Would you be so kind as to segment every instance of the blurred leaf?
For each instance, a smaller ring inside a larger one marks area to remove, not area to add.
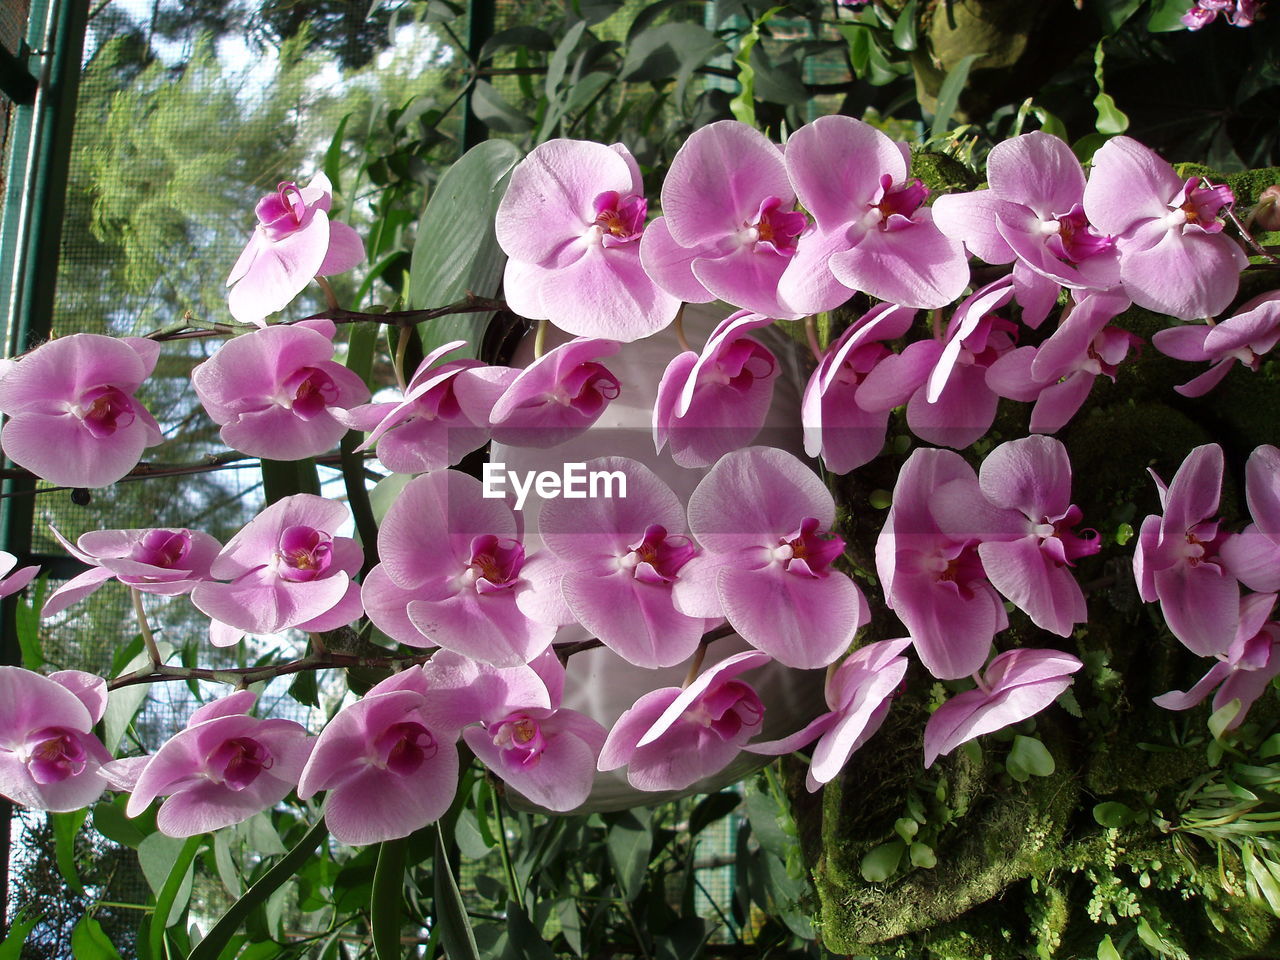
[[[442,828],[437,824],[433,873],[435,918],[441,929],[440,941],[448,960],[481,960],[469,918],[445,851]]]
[[[113,800],[97,802],[93,808],[93,823],[95,830],[111,841],[134,849],[138,847],[146,835],[138,826],[135,820],[126,816],[123,807],[128,798],[126,794],[119,794]]]
[[[246,847],[261,856],[271,856],[284,854],[287,849],[267,812],[259,812],[236,826],[237,831],[245,840]]]
[[[555,955],[522,908],[514,902],[508,902],[506,907],[507,925],[507,939],[506,948],[502,955],[504,960],[555,960]]]
[[[784,7],[772,7],[753,22],[751,30],[741,38],[739,49],[734,60],[738,67],[739,92],[730,102],[730,111],[736,119],[753,127],[756,126],[754,99],[754,69],[751,63],[751,51],[761,37],[760,28]]]
[[[161,958],[165,956],[165,930],[179,921],[188,906],[193,882],[194,860],[204,839],[203,835],[196,835],[178,842],[178,848],[165,878],[156,895],[156,907],[151,917],[149,936],[152,957]],[[143,862],[143,851],[147,849],[149,842],[164,835],[157,833],[148,838],[139,848],[139,861]],[[154,861],[160,848],[158,844],[147,855]],[[152,877],[148,874],[148,881],[155,887]]]
[[[898,15],[892,31],[893,43],[900,50],[907,52],[914,51],[918,46],[917,33],[917,12],[918,0],[909,0]]]
[[[1122,956],[1115,948],[1109,935],[1103,937],[1103,939],[1099,944],[1097,950],[1097,960],[1123,960]]]
[[[685,0],[658,0],[641,8],[637,14],[628,30],[626,41],[628,46],[635,42],[636,38],[665,11],[685,2]]]
[[[1095,805],[1092,812],[1096,822],[1105,827],[1112,828],[1120,828],[1133,821],[1136,816],[1135,811],[1119,801],[1107,801]]]
[[[447,0],[429,0],[420,6],[424,13],[420,14],[422,23],[434,23],[447,22],[462,16],[464,9],[461,5]]]
[[[658,81],[668,78],[682,78],[687,82],[688,76],[714,56],[725,51],[725,47],[716,36],[698,24],[685,22],[669,22],[650,28],[636,37],[628,49],[620,74],[620,79],[626,82]]]
[[[308,706],[315,707],[319,705],[318,689],[315,671],[304,670],[297,673],[289,687],[289,693],[292,698],[301,704]]]
[[[1095,71],[1094,75],[1099,91],[1093,102],[1097,115],[1095,127],[1098,133],[1109,135],[1119,135],[1129,128],[1129,118],[1116,105],[1112,97],[1105,92],[1104,81],[1104,45],[1101,41],[1096,45],[1094,54]]]
[[[512,107],[491,84],[484,80],[475,80],[472,92],[471,107],[476,116],[491,129],[498,132],[515,134],[528,132],[533,127],[533,123],[525,113]]]
[[[1114,34],[1139,8],[1144,0],[1090,0],[1089,6],[1101,25],[1104,35]]]
[[[215,865],[221,882],[231,896],[238,898],[243,894],[244,888],[230,848],[231,832],[224,830],[216,830],[213,834]]]
[[[75,840],[88,815],[88,808],[69,812],[49,814],[55,841],[55,859],[59,872],[69,888],[77,894],[84,894],[84,888],[78,874],[75,849]]]
[[[41,915],[20,907],[10,923],[7,936],[0,943],[0,960],[20,960],[23,945],[27,937],[40,921]]]
[[[586,21],[580,21],[568,30],[550,58],[545,79],[545,91],[548,101],[552,103],[555,99],[568,67],[569,58],[580,42],[587,26]]]
[[[860,873],[867,882],[883,882],[896,873],[906,848],[905,844],[898,839],[872,849],[862,859],[860,866]]]
[[[1208,720],[1208,728],[1214,740],[1221,740],[1231,723],[1235,720],[1241,709],[1241,702],[1238,698],[1232,700],[1215,711]]]
[[[40,612],[47,592],[49,576],[42,573],[36,580],[33,588],[25,599],[17,599],[14,610],[15,626],[21,654],[21,663],[28,670],[39,671],[46,661],[43,654],[40,638]]]
[[[114,753],[123,735],[146,698],[149,684],[138,683],[111,691],[108,697],[108,704],[103,717],[104,732],[103,743],[108,751]],[[128,675],[150,665],[150,658],[146,652],[142,652],[133,657],[116,676]],[[173,645],[164,641],[156,642],[162,661],[166,661],[173,652]]]
[[[652,842],[650,821],[651,811],[641,808],[624,811],[611,818],[606,842],[609,859],[624,899],[631,902],[638,896],[643,884],[649,861]]]
[[[792,842],[782,829],[778,819],[780,811],[777,802],[771,794],[756,787],[754,781],[748,785],[745,801],[745,811],[750,823],[753,836],[763,849],[772,854],[784,862]]]
[[[702,955],[703,949],[716,929],[716,925],[710,921],[700,917],[686,916],[667,926],[660,936],[655,937],[655,950],[656,960],[695,960]]]
[[[1153,0],[1150,16],[1147,25],[1148,32],[1166,32],[1187,29],[1181,21],[1181,17],[1187,13],[1193,5],[1196,0]]]
[[[945,136],[974,62],[986,53],[980,52],[966,55],[949,71],[940,88],[937,101],[937,108],[931,127],[931,138],[939,139]]]
[[[1040,739],[1016,735],[1010,754],[1010,759],[1015,759],[1018,764],[1031,775],[1042,777],[1051,776],[1055,771],[1056,765],[1053,757]]]
[[[76,924],[72,932],[70,945],[75,960],[121,960],[121,955],[93,916],[85,913]]]
[[[471,149],[442,175],[419,224],[413,255],[409,292],[409,307],[415,309],[438,307],[459,301],[470,293],[484,297],[494,296],[499,286],[506,258],[497,244],[494,227],[496,212],[505,190],[509,174],[521,157],[517,148],[505,140],[489,140]],[[467,339],[468,345],[453,358],[477,356],[483,332],[489,320],[489,314],[468,314],[445,317],[419,325],[423,350],[428,352],[452,340]]]
[[[269,505],[287,497],[302,493],[320,495],[320,486],[315,462],[312,457],[295,461],[277,461],[266,459],[260,460],[262,472],[264,500]]]
[[[690,814],[688,830],[690,836],[696,836],[709,825],[718,821],[736,809],[742,803],[742,796],[734,792],[721,792],[704,797],[694,808]]]
[[[752,50],[751,59],[754,72],[755,98],[762,101],[790,105],[802,105],[809,101],[810,95],[803,82],[800,64],[794,61],[776,64],[771,61],[763,46],[758,45]]]
[[[919,831],[919,823],[913,818],[908,817],[898,819],[895,823],[894,828],[899,837],[905,842],[911,842]]]
[[[555,914],[560,924],[561,932],[572,951],[579,957],[583,956],[583,942],[582,923],[576,900],[571,898],[557,900],[555,907]]]
[[[192,950],[187,960],[221,960],[223,950],[244,924],[249,915],[300,869],[328,834],[322,817],[286,855],[278,861],[252,885],[245,895],[235,902]]]
[[[911,843],[909,849],[910,860],[913,866],[925,869],[933,869],[937,863],[937,858],[935,853],[929,845],[922,843]]]
[[[477,62],[482,63],[504,49],[551,51],[555,49],[554,39],[545,30],[529,25],[518,25],[495,33],[483,44]]]
[[[340,181],[342,162],[342,148],[347,124],[352,114],[347,112],[340,120],[325,154],[322,167],[324,174],[330,182],[334,193],[341,193]]]
[[[469,808],[465,808],[460,811],[458,819],[455,825],[455,839],[462,854],[469,859],[478,860],[486,856],[494,846],[486,842],[480,831],[475,812]]]
[[[403,950],[400,940],[403,904],[407,837],[380,843],[370,906],[370,927],[372,943],[378,960],[401,960]]]

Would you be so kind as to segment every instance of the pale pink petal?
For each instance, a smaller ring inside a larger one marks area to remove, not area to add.
[[[653,668],[672,666],[689,658],[696,650],[703,632],[704,619],[687,616],[675,609],[671,586],[639,582],[629,571],[619,571],[606,577],[583,572],[572,572],[565,575],[562,584],[564,598],[579,623],[627,661],[640,667]]]
[[[1152,151],[1129,137],[1119,136],[1109,140],[1094,154],[1092,170],[1083,194],[1084,209],[1089,221],[1101,232],[1112,235],[1121,235],[1136,222],[1151,218],[1163,218],[1169,211],[1168,204],[1182,188],[1183,182],[1168,164]]]
[[[969,252],[989,264],[1001,264],[1013,262],[1016,256],[997,228],[997,217],[1002,213],[1012,217],[1015,207],[1006,200],[1002,199],[991,190],[981,190],[964,193],[950,194],[939,196],[932,207],[934,222],[944,235],[962,242]]]
[[[978,551],[990,583],[1013,604],[1028,614],[1037,626],[1063,637],[1070,636],[1075,624],[1085,622],[1087,615],[1083,593],[1067,568],[1059,565],[1041,548],[1037,537],[1027,537],[1019,540],[1007,542],[987,542],[979,545]]]

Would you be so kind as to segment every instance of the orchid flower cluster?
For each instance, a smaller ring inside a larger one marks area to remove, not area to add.
[[[1180,176],[1150,149],[1121,136],[1099,148],[1088,176],[1064,141],[1031,132],[990,152],[987,189],[936,197],[910,173],[910,149],[865,122],[832,115],[800,128],[782,146],[736,120],[698,129],[674,157],[652,222],[637,162],[624,146],[555,139],[536,147],[513,172],[496,221],[509,309],[573,337],[519,369],[457,356],[462,340],[432,350],[389,400],[335,358],[335,317],[267,324],[311,280],[350,269],[364,257],[358,234],[330,217],[329,182],[285,183],[257,205],[258,228],[229,277],[231,314],[248,326],[192,371],[193,388],[227,445],[250,456],[295,461],[328,452],[353,428],[386,472],[411,476],[384,516],[374,545],[343,536],[347,506],[309,493],[276,500],[226,543],[189,529],[97,530],[62,544],[89,569],[51,593],[42,612],[52,617],[114,579],[140,593],[190,596],[217,647],[293,629],[321,637],[364,618],[397,645],[399,670],[341,708],[316,737],[294,721],[253,717],[255,694],[243,689],[197,708],[184,729],[149,756],[114,759],[92,733],[109,696],[105,680],[72,670],[46,676],[0,666],[0,793],[28,806],[61,811],[88,805],[106,788],[130,791],[130,816],[161,798],[159,829],[180,837],[232,825],[296,792],[302,800],[321,794],[332,835],[354,845],[406,836],[448,810],[458,781],[460,742],[509,787],[545,810],[572,811],[588,800],[599,773],[621,769],[637,791],[684,791],[724,770],[744,751],[771,756],[813,746],[808,788],[831,781],[882,724],[913,662],[954,693],[933,711],[922,734],[925,767],[972,739],[1033,717],[1066,690],[1083,662],[1057,647],[996,649],[1014,608],[1039,629],[1065,641],[1089,616],[1073,567],[1102,548],[1073,499],[1068,450],[1054,436],[1082,407],[1098,375],[1114,379],[1138,340],[1114,321],[1134,304],[1183,322],[1155,336],[1161,352],[1213,366],[1180,389],[1191,397],[1209,391],[1237,360],[1253,369],[1280,338],[1280,292],[1263,293],[1223,321],[1249,258],[1223,225],[1234,198],[1228,187]],[[1271,619],[1280,580],[1280,450],[1262,446],[1249,461],[1250,528],[1228,535],[1215,520],[1223,452],[1201,446],[1161,491],[1164,513],[1143,522],[1134,568],[1144,600],[1159,602],[1172,633],[1195,653],[1219,660],[1201,683],[1158,701],[1182,710],[1209,695],[1248,707],[1280,668],[1280,624]],[[79,334],[51,341],[0,371],[1,444],[11,460],[56,485],[105,486],[126,476],[162,430],[134,395],[158,361],[159,341]],[[850,571],[834,498],[817,472],[791,452],[757,444],[785,366],[766,333],[854,302],[854,319],[825,349],[807,320],[815,364],[800,403],[803,450],[843,475],[881,456],[895,407],[922,445],[902,465],[873,555],[881,598],[907,635],[858,645],[874,609]],[[623,496],[541,502],[535,525],[456,465],[487,443],[551,450],[592,430],[625,390],[611,360],[674,324],[682,348],[654,377],[653,460],[601,456],[585,466],[619,480]],[[554,641],[574,625],[632,669],[687,671],[683,685],[657,685],[625,709],[611,728],[565,705],[569,646]],[[748,676],[766,666],[826,673],[824,711],[789,736],[762,739],[766,702]],[[1030,436],[1001,443],[975,466],[960,453],[989,432],[1001,399],[1030,404]],[[684,338],[682,305],[719,301],[733,308],[697,350]],[[1001,276],[977,285],[969,264],[975,256]],[[16,591],[35,575],[30,567],[6,581]],[[717,657],[731,633],[747,647]]]

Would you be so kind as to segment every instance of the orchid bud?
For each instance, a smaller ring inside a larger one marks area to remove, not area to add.
[[[1259,231],[1280,231],[1280,183],[1264,189],[1250,217],[1250,221]]]

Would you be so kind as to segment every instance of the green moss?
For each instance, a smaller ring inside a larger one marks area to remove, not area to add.
[[[962,163],[954,158],[942,153],[920,149],[914,149],[911,156],[910,175],[919,178],[935,197],[939,194],[974,190],[980,184],[980,179],[975,173]]]

